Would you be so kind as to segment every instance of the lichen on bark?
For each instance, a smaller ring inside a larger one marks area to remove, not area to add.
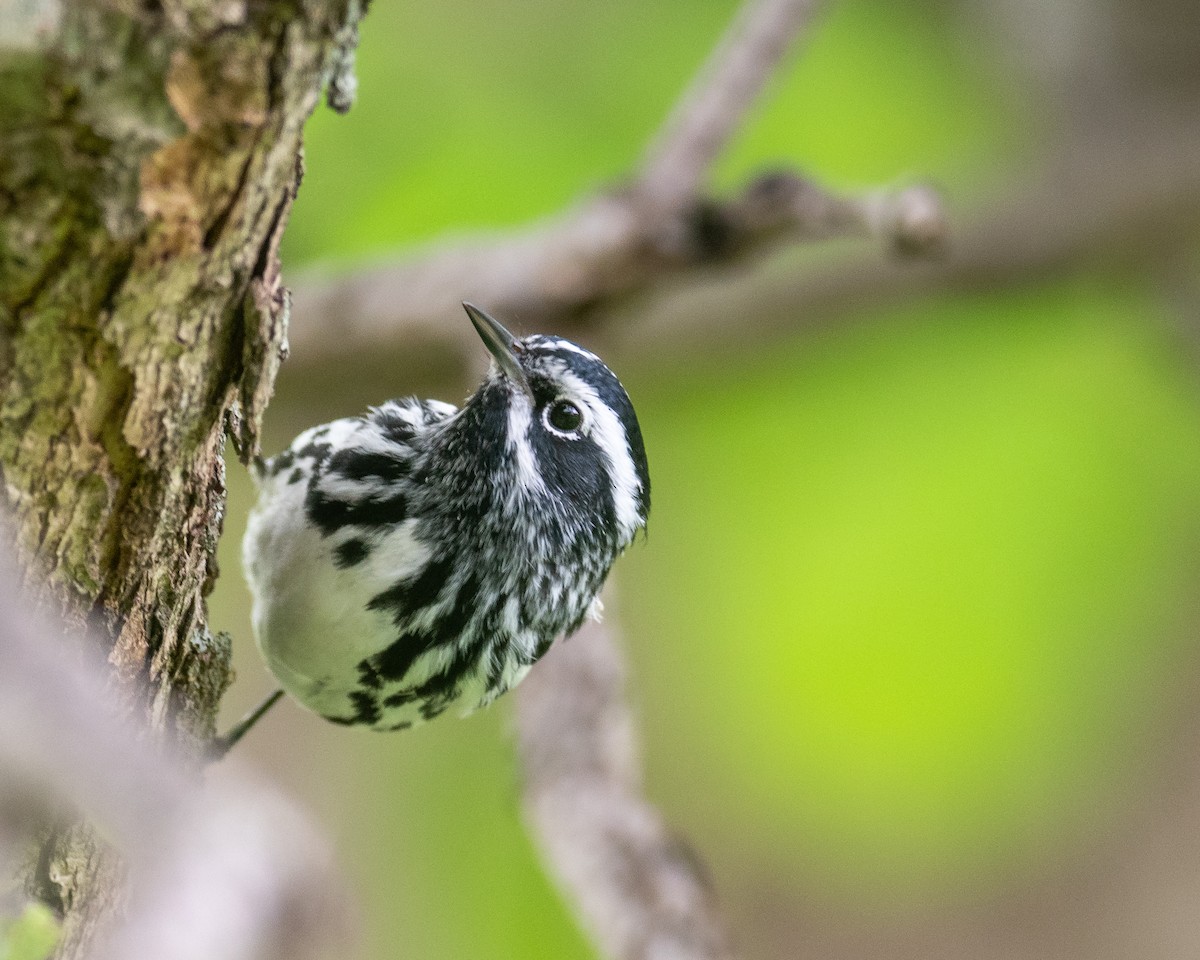
[[[30,584],[72,621],[100,624],[109,632],[114,694],[157,735],[195,753],[212,732],[218,700],[229,679],[228,642],[209,633],[205,611],[225,502],[224,448],[231,423],[245,458],[256,453],[257,429],[286,346],[287,295],[279,274],[278,245],[299,180],[302,126],[353,35],[361,10],[356,0],[251,3],[244,0],[102,4],[77,0],[61,5],[54,35],[41,47],[0,54],[0,492]],[[80,956],[94,915],[114,901],[114,867],[87,831],[76,827],[55,833],[42,857],[42,892],[66,915],[61,956]]]

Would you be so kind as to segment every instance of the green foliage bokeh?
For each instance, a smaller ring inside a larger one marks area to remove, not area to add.
[[[939,298],[859,318],[847,331],[664,376],[649,369],[622,371],[642,418],[655,484],[651,534],[621,562],[619,612],[634,666],[653,794],[711,858],[732,910],[763,875],[786,887],[779,895],[864,902],[983,891],[1086,841],[1121,804],[1167,716],[1172,668],[1182,655],[1191,552],[1200,538],[1200,392],[1163,337],[1165,306],[1139,278],[1076,273],[1014,288]],[[616,0],[603,4],[453,0],[439,5],[376,4],[362,27],[360,104],[344,119],[324,110],[310,122],[306,177],[285,242],[285,268],[378,256],[445,232],[523,223],[633,169],[647,139],[735,10],[729,0]],[[584,958],[589,952],[538,866],[519,822],[517,781],[501,707],[464,724],[441,723],[402,737],[359,736],[289,713],[287,746],[320,770],[310,800],[333,827],[368,920],[366,956]],[[797,163],[838,185],[936,175],[963,207],[986,195],[989,176],[1029,147],[1037,119],[1019,113],[938,4],[851,0],[832,5],[716,173],[727,187],[770,162]],[[253,670],[241,590],[225,577],[213,615],[237,634],[242,672]],[[248,487],[235,477],[223,568],[233,570]],[[271,414],[275,448],[291,439],[278,411]],[[411,388],[380,383],[372,401]],[[306,388],[284,375],[281,400]]]
[[[0,915],[0,960],[45,960],[54,950],[60,935],[59,926],[51,910],[43,904],[36,903],[25,906],[20,915],[10,919]]]
[[[718,818],[742,803],[758,812],[737,838],[766,857],[787,856],[837,882],[911,891],[1044,856],[1048,839],[1080,819],[1092,826],[1136,767],[1140,746],[1152,735],[1180,637],[1178,605],[1196,571],[1187,559],[1200,533],[1200,416],[1194,384],[1156,339],[1154,298],[1105,281],[1078,280],[919,304],[825,343],[804,342],[774,356],[704,371],[689,383],[646,384],[640,404],[652,415],[658,505],[648,549],[626,559],[630,628],[675,656],[648,658],[642,688],[671,690],[669,701],[644,696],[653,727],[706,746],[657,758],[667,792],[718,767],[707,812]]]

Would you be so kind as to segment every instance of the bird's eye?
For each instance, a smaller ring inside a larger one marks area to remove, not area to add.
[[[568,400],[556,400],[547,410],[545,415],[548,425],[555,430],[562,433],[571,433],[577,430],[582,423],[583,415],[579,407],[574,403]]]

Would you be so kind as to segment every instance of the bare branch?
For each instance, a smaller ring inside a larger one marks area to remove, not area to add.
[[[261,960],[315,957],[346,933],[344,904],[328,851],[305,818],[276,793],[239,775],[207,789],[183,762],[146,742],[142,733],[114,715],[112,690],[105,690],[106,664],[87,666],[85,650],[102,648],[25,613],[30,604],[13,589],[18,575],[0,555],[0,815],[0,859],[20,849],[21,833],[78,828],[52,826],[85,816],[96,822],[124,859],[122,884],[114,875],[106,895],[95,904],[98,927],[87,930],[88,955],[104,960],[151,956],[163,960]],[[51,859],[37,871],[48,876],[61,870]],[[82,925],[91,919],[71,912],[66,922]]]
[[[336,344],[343,350],[394,342],[401,327],[407,336],[456,343],[465,329],[457,320],[458,302],[468,298],[532,324],[560,323],[695,269],[740,260],[785,244],[844,236],[876,237],[894,251],[909,254],[937,253],[944,243],[946,228],[939,199],[931,189],[881,190],[861,197],[837,195],[797,172],[787,171],[759,175],[734,197],[712,199],[699,194],[707,173],[816,7],[816,0],[749,0],[650,148],[640,173],[626,186],[586,198],[561,215],[515,234],[502,233],[445,243],[401,261],[340,279],[313,279],[296,286],[291,343],[300,358]]]
[[[559,217],[516,234],[504,233],[440,245],[397,263],[370,268],[341,278],[313,276],[296,284],[290,339],[297,363],[418,339],[457,349],[472,343],[467,326],[459,322],[459,301],[468,298],[529,325],[569,324],[583,313],[699,270],[765,255],[785,244],[845,237],[875,237],[896,251],[921,254],[935,252],[944,245],[946,226],[937,195],[925,187],[877,191],[859,198],[835,195],[796,173],[761,175],[738,196],[726,201],[699,201],[677,214],[647,223],[628,192],[597,196]]]
[[[674,209],[697,197],[712,166],[802,30],[811,21],[816,5],[815,0],[752,0],[744,6],[647,151],[636,187],[654,210]]]
[[[556,645],[517,690],[517,728],[525,780],[525,813],[544,857],[603,954],[615,960],[725,960],[733,955],[697,857],[664,823],[658,811],[643,798],[633,716],[625,700],[623,659],[611,623],[586,625],[577,635]]]
[[[654,355],[661,362],[691,363],[700,355],[726,355],[731,348],[753,349],[798,331],[841,322],[871,308],[941,291],[987,289],[1091,262],[1137,270],[1149,263],[1160,265],[1200,235],[1200,125],[1194,118],[1107,117],[1105,127],[1058,146],[1035,164],[1011,178],[1012,187],[1000,191],[971,214],[960,217],[951,250],[934,262],[902,266],[863,251],[749,277],[714,277],[641,313],[638,324],[623,325],[612,356]],[[670,343],[669,355],[658,349]]]
[[[1089,258],[1114,258],[1129,266],[1155,261],[1200,232],[1200,125],[1193,117],[1123,116],[1054,146],[960,220],[952,246],[930,263],[899,264],[872,251],[856,250],[816,261],[798,262],[787,270],[743,272],[709,270],[648,304],[639,304],[636,323],[618,323],[605,343],[606,357],[623,364],[649,353],[659,362],[686,362],[736,347],[751,348],[808,327],[838,322],[866,308],[944,289],[971,289],[1065,268]],[[300,288],[295,339],[299,363],[318,363],[409,338],[410,333],[458,356],[471,356],[474,348],[469,329],[446,307],[437,307],[420,280],[436,274],[440,298],[450,303],[453,285],[482,263],[513,263],[515,272],[501,274],[505,283],[526,279],[523,253],[498,237],[490,248],[459,249],[348,277],[334,284]],[[887,199],[887,194],[851,201],[850,210],[873,211],[874,222],[843,215],[836,203],[801,217],[817,226],[809,237],[870,234],[887,237],[890,207],[893,242],[903,243],[906,229],[935,249],[945,227],[937,203],[916,187]],[[333,301],[309,293],[341,291],[351,315],[338,317],[327,333],[322,328]],[[501,304],[523,303],[520,292],[505,286]],[[610,312],[594,318],[613,325],[620,312]],[[517,311],[514,318],[527,323],[537,319]],[[410,299],[400,283],[417,284]],[[765,254],[779,248],[768,241],[760,248]],[[353,335],[336,335],[343,322]],[[667,355],[657,348],[670,343]]]

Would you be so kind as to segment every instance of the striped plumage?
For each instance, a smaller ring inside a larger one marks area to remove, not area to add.
[[[650,489],[645,453],[635,413],[619,381],[595,355],[566,340],[538,335],[517,340],[484,313],[467,308],[496,361],[484,382],[459,410],[438,401],[393,400],[364,414],[308,430],[263,468],[260,495],[244,540],[244,562],[254,601],[254,624],[259,645],[271,669],[290,695],[334,722],[391,730],[406,728],[455,707],[463,714],[488,703],[518,682],[558,635],[572,633],[597,606],[596,598],[613,562],[647,521]]]

